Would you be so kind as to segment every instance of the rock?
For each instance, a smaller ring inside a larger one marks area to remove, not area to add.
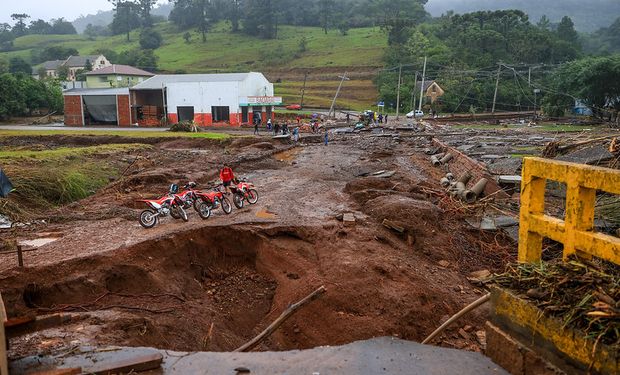
[[[475,335],[477,340],[483,349],[486,348],[486,332],[482,330],[478,330],[480,331],[476,331]]]
[[[355,216],[351,213],[347,213],[343,215],[343,220],[344,226],[355,226],[356,221]]]
[[[248,368],[244,367],[238,367],[233,370],[235,371],[239,374],[249,373],[251,372]]]
[[[463,330],[467,332],[471,332],[473,328],[473,327],[469,325],[465,325],[463,328]]]
[[[461,328],[458,332],[460,336],[467,340],[469,340],[471,337],[465,330]]]
[[[441,260],[437,263],[442,267],[446,268],[451,264],[448,261],[444,260]]]
[[[343,221],[344,216],[345,215],[341,213],[341,214],[336,215],[336,219],[339,221]]]
[[[482,270],[476,271],[470,273],[468,278],[466,278],[470,281],[476,281],[478,282],[483,281],[487,279],[492,275],[490,271],[486,269]]]

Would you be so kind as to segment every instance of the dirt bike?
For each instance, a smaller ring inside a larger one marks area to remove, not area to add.
[[[253,183],[247,181],[245,178],[239,181],[235,181],[230,187],[230,189],[233,194],[233,202],[235,206],[239,209],[243,207],[245,199],[251,204],[256,204],[259,198],[258,193]]]
[[[232,211],[232,207],[229,200],[220,189],[221,185],[217,185],[211,192],[207,192],[193,191],[196,195],[197,199],[193,203],[195,209],[204,220],[210,215],[210,211],[215,209],[221,206],[221,207],[225,214],[230,214]]]
[[[149,209],[142,211],[139,217],[140,224],[145,228],[151,228],[155,226],[160,218],[169,215],[176,219],[183,219],[186,223],[188,220],[188,216],[183,207],[183,202],[178,194],[174,194],[179,191],[177,186],[176,190],[171,186],[169,193],[159,199],[153,200],[140,200],[138,201],[146,203]]]

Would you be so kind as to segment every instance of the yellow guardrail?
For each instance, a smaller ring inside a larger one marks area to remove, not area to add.
[[[620,194],[620,171],[604,168],[539,158],[524,158],[522,170],[521,199],[518,261],[528,263],[541,261],[543,237],[549,238],[564,245],[563,255],[564,259],[573,254],[586,258],[594,256],[620,265],[620,238],[593,231],[596,192],[601,191],[613,194]],[[549,216],[544,213],[545,199],[545,188],[547,179],[566,184],[565,220]]]

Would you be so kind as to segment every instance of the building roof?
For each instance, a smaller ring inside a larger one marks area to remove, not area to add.
[[[423,91],[427,91],[430,86],[436,82],[433,80],[425,80],[424,85]],[[419,81],[416,85],[416,90],[419,91],[422,83],[420,82]]]
[[[147,89],[161,89],[169,83],[186,82],[240,82],[246,80],[251,73],[226,73],[224,74],[187,74],[165,75],[156,75],[133,87],[134,90]]]
[[[48,61],[44,62],[41,66],[47,70],[55,70],[64,63],[64,60],[55,60],[51,61]]]
[[[112,75],[116,74],[119,75],[140,76],[151,77],[155,74],[127,65],[113,64],[113,65],[95,70],[90,72],[86,73],[86,75],[96,76],[97,75]]]
[[[129,88],[113,88],[91,89],[87,89],[89,88],[83,89],[77,88],[64,91],[63,95],[67,96],[74,95],[101,96],[112,95],[129,95]]]
[[[95,62],[101,55],[86,55],[84,56],[70,56],[66,61],[64,64],[68,67],[83,67],[86,65],[86,61],[89,60],[91,64],[94,64]]]

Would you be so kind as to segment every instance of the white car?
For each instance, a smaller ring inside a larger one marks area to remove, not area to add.
[[[406,117],[409,118],[419,117],[423,117],[424,115],[423,111],[419,110],[414,110],[416,111],[412,111],[406,114]]]

